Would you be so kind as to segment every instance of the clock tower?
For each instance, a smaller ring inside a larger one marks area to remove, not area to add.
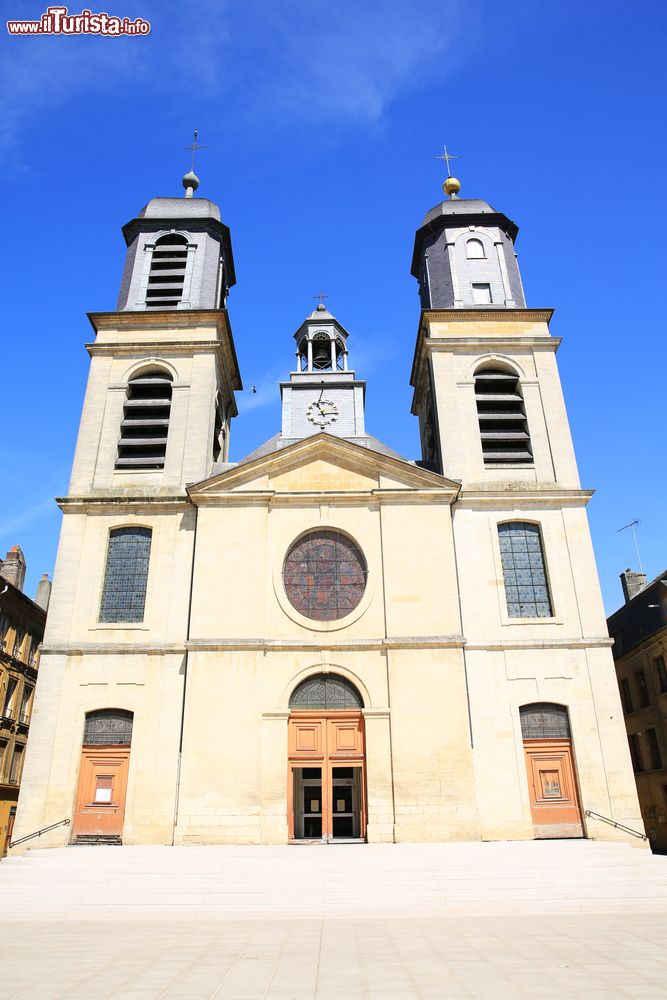
[[[348,368],[348,333],[320,301],[317,307],[304,321],[294,335],[296,342],[296,370],[290,374],[290,381],[280,383],[282,403],[282,445],[323,431],[348,439],[365,437],[364,416],[365,382],[357,379],[353,370]]]

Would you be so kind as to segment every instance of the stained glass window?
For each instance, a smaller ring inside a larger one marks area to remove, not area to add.
[[[552,609],[547,580],[539,525],[516,521],[500,524],[498,528],[500,547],[508,614],[512,618],[552,617]]]
[[[105,709],[90,712],[86,714],[83,744],[88,745],[130,745],[131,741],[133,724],[133,712],[119,709]]]
[[[289,703],[290,708],[299,709],[348,709],[363,708],[363,701],[359,693],[353,685],[345,679],[336,675],[327,674],[314,676],[309,678],[296,687],[290,698]]]
[[[570,727],[567,707],[555,704],[545,703],[535,703],[520,708],[522,735],[524,739],[570,739]]]
[[[142,622],[144,617],[145,600],[152,532],[149,528],[139,527],[125,527],[112,530],[110,534],[106,568],[100,612],[100,622]]]
[[[353,611],[359,604],[365,591],[367,575],[366,563],[359,549],[349,537],[335,530],[315,530],[301,537],[290,550],[285,561],[283,573],[284,586],[290,603],[304,616],[317,621],[328,621],[341,619]]]

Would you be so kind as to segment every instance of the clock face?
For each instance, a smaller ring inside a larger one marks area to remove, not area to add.
[[[338,407],[332,402],[324,399],[320,399],[309,406],[306,415],[308,420],[315,425],[319,427],[323,427],[331,424],[338,418]]]

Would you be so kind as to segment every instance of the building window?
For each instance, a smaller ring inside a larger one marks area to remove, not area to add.
[[[491,285],[488,283],[472,283],[472,294],[473,304],[480,305],[491,304],[492,302]]]
[[[21,702],[21,706],[19,720],[21,724],[26,725],[28,724],[30,716],[31,700],[35,689],[26,684],[23,691]]]
[[[356,688],[344,678],[336,675],[327,674],[310,677],[296,687],[289,700],[289,707],[293,709],[360,709],[364,707],[362,698]]]
[[[111,745],[115,746],[131,744],[133,724],[133,713],[122,709],[104,709],[86,713],[83,743],[85,745]]]
[[[535,703],[520,707],[520,715],[522,734],[523,739],[571,739],[568,710],[565,706],[549,703]]]
[[[624,712],[626,714],[631,714],[634,710],[630,687],[629,682],[627,678],[623,678],[620,683],[620,689]]]
[[[20,746],[16,745],[14,749],[14,753],[12,759],[9,780],[10,784],[20,784],[22,769],[23,762],[24,746]]]
[[[17,688],[18,682],[16,678],[9,676],[8,679],[3,707],[2,716],[9,719],[13,718],[13,703]]]
[[[539,525],[516,521],[499,524],[498,530],[508,615],[511,618],[529,618],[552,617],[552,607],[546,575],[545,563]]]
[[[650,701],[648,689],[645,674],[643,670],[639,670],[634,673],[639,697],[639,707],[643,708],[648,706]]]
[[[6,754],[8,745],[8,741],[4,739],[0,739],[0,782],[1,784],[5,776],[6,758]]]
[[[649,758],[649,769],[660,769],[662,766],[661,757],[655,728],[648,728],[645,733]]]
[[[475,376],[475,396],[484,464],[505,463],[532,463],[533,458],[525,408],[518,377],[514,372],[493,368],[480,370]]]
[[[654,660],[656,671],[659,689],[661,693],[667,692],[667,670],[665,663],[664,656],[660,655]]]
[[[15,659],[21,659],[22,655],[22,648],[26,633],[26,630],[18,626],[15,629],[15,634],[12,654]]]
[[[142,527],[125,527],[112,530],[110,534],[100,613],[100,622],[141,622],[144,618],[146,591],[152,533],[151,529]]]
[[[156,242],[153,250],[146,294],[146,307],[150,309],[176,309],[183,299],[184,283],[188,252],[188,241],[183,235],[172,233],[160,237]]]
[[[476,238],[471,238],[466,241],[466,257],[469,259],[482,259],[486,257],[482,241]]]
[[[164,469],[172,396],[172,377],[163,370],[139,375],[129,380],[126,399],[124,404],[117,458],[115,465],[116,469]]]
[[[642,772],[644,769],[642,761],[642,756],[641,752],[640,739],[638,734],[630,734],[628,737],[629,746],[632,762],[633,769],[635,773]]]
[[[367,570],[365,560],[360,550],[349,537],[335,530],[318,530],[305,534],[293,545],[286,558],[283,571],[283,579],[287,597],[295,609],[308,618],[318,621],[338,620],[351,613],[359,604],[366,588]]]

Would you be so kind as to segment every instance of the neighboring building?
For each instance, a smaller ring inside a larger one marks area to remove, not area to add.
[[[614,641],[613,652],[632,761],[644,823],[653,848],[667,851],[667,570],[648,584],[645,575],[627,570],[621,575],[625,604],[608,619],[609,634]]]
[[[641,823],[585,510],[591,493],[580,486],[549,326],[552,310],[526,308],[514,247],[518,227],[483,201],[458,199],[454,180],[445,182],[451,197],[429,212],[417,233],[412,267],[422,295],[411,378],[423,445],[420,462],[408,461],[365,430],[365,384],[353,370],[352,336],[321,303],[296,329],[296,364],[282,383],[282,429],[239,463],[229,462],[229,431],[241,382],[225,298],[235,279],[230,234],[213,202],[192,197],[197,178],[188,175],[185,199],[155,198],[123,230],[129,251],[117,311],[92,314],[91,366],[69,493],[59,501],[64,515],[37,705],[16,836],[71,818],[39,841],[48,845],[103,840],[133,843],[275,843],[336,840],[404,841],[570,837],[632,838],[584,812],[587,808],[635,828]],[[387,419],[401,419],[391,399]]]
[[[32,601],[22,592],[26,566],[23,553],[19,546],[14,546],[0,563],[0,857],[4,856],[11,839],[32,712],[33,701],[40,654],[39,648],[43,638],[50,585],[47,577],[40,582],[36,601]]]

